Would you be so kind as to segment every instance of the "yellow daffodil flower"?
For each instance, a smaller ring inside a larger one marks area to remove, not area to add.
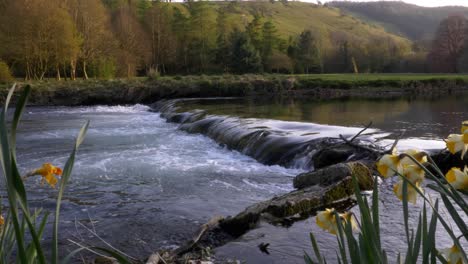
[[[357,228],[357,224],[355,219],[352,213],[351,212],[347,212],[345,213],[340,215],[340,216],[346,224],[347,222],[351,223],[351,226],[353,230],[356,230]]]
[[[463,258],[461,250],[455,245],[454,245],[450,248],[449,248],[442,250],[442,253],[446,256],[446,260],[447,260],[449,264],[463,264]]]
[[[450,134],[446,140],[446,145],[451,154],[455,154],[461,151],[462,151],[462,160],[468,148],[468,145],[464,143],[463,135],[454,134]]]
[[[462,122],[462,124],[461,133],[464,134],[467,129],[468,131],[468,121],[466,121]]]
[[[421,184],[425,177],[425,172],[420,166],[416,165],[408,165],[403,168],[403,172],[402,175],[408,179],[408,180],[414,184]]]
[[[316,218],[316,222],[319,227],[333,234],[336,234],[337,229],[336,228],[335,209],[328,209],[328,208],[324,211],[322,211],[317,214]]]
[[[58,176],[62,175],[62,171],[60,168],[56,167],[49,163],[44,163],[42,167],[34,171],[34,175],[41,175],[43,178],[41,182],[42,183],[47,182],[48,184],[54,188],[58,181],[56,177],[54,176]]]
[[[463,141],[465,145],[468,144],[468,129],[467,129],[462,133],[463,135]]]
[[[397,155],[393,154],[385,154],[376,164],[378,172],[385,178],[391,177],[391,176],[395,175],[396,172],[401,170],[400,159],[401,158]]]
[[[336,235],[338,231],[338,228],[335,213],[335,209],[327,209],[324,211],[322,211],[317,214],[316,218],[316,222],[318,226],[332,234]],[[351,223],[351,226],[354,231],[357,227],[357,224],[354,218],[352,213],[348,212],[347,212],[343,214],[339,214],[339,216],[341,220],[343,225],[348,222]]]
[[[408,202],[412,202],[410,203],[416,204],[417,197],[418,193],[416,189],[412,186],[409,183],[407,186],[407,194]],[[403,200],[403,180],[400,180],[396,185],[395,183],[393,190],[396,196],[401,200]],[[418,189],[422,191],[422,188],[421,188],[419,183],[417,183],[415,184]]]
[[[0,215],[0,228],[1,230],[1,226],[2,228],[5,223],[5,221],[3,215]]]
[[[412,157],[418,161],[419,163],[423,163],[427,162],[427,158],[426,153],[419,151],[421,150],[412,149],[408,149],[410,150],[406,150],[404,153]],[[400,165],[403,166],[403,167],[411,165],[417,165],[415,162],[408,157],[401,158]]]
[[[458,168],[453,168],[445,175],[446,179],[455,189],[460,190],[468,190],[468,167],[465,167],[464,171],[462,171]]]

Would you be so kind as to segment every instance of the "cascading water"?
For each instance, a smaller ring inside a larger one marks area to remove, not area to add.
[[[266,165],[279,165],[290,168],[296,168],[308,170],[313,169],[313,163],[311,159],[314,153],[321,149],[336,143],[343,142],[339,137],[341,135],[346,138],[351,137],[358,133],[362,128],[332,126],[299,122],[287,122],[274,120],[251,118],[243,118],[221,115],[211,115],[200,109],[180,113],[178,105],[191,100],[177,100],[161,101],[151,106],[153,110],[161,113],[161,116],[172,122],[180,123],[179,129],[192,133],[198,133],[208,136],[220,144],[249,156]],[[370,128],[360,139],[362,143],[373,144],[378,131]]]

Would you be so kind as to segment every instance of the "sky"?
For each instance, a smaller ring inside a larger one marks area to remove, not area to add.
[[[432,7],[441,6],[464,6],[468,7],[468,0],[404,0],[403,2],[414,4],[422,6]],[[370,0],[347,0],[350,1],[369,2]],[[321,1],[324,2],[329,2],[333,0],[324,0],[326,1]],[[375,1],[375,0],[371,0],[373,1]]]

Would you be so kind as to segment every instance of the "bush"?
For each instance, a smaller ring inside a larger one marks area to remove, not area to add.
[[[111,79],[115,78],[116,74],[116,64],[114,60],[109,58],[100,58],[92,63],[89,68],[90,74],[90,76],[101,79]]]
[[[13,79],[11,72],[8,66],[5,62],[1,61],[0,62],[0,83],[4,83],[12,81]]]
[[[159,79],[159,78],[161,75],[158,69],[156,68],[151,67],[147,72],[147,76],[149,80],[155,80]]]

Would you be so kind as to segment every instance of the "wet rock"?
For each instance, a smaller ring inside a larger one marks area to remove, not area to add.
[[[350,145],[342,142],[336,141],[326,140],[321,144],[320,149],[312,158],[313,167],[316,169],[320,169],[329,166],[345,162],[365,160],[368,161],[375,161],[378,157],[378,153],[381,149],[377,146],[369,146],[369,149],[366,149],[366,143],[356,141],[356,145]]]
[[[313,160],[314,168],[318,169],[326,167],[331,165],[336,164],[347,161],[355,152],[355,150],[352,146],[341,145],[339,146],[322,149],[315,154],[312,159]]]
[[[315,185],[326,186],[336,183],[344,179],[349,176],[353,176],[357,178],[360,184],[360,188],[363,190],[367,190],[372,189],[373,185],[373,179],[371,171],[367,166],[360,162],[350,162],[348,163],[341,163],[337,164],[318,170],[300,174],[294,178],[293,182],[293,186],[298,189],[301,189]]]
[[[460,153],[455,154],[455,155],[446,150],[444,150],[437,153],[431,155],[431,157],[445,175],[451,168],[456,167],[463,169],[466,166],[468,166],[468,154],[466,155],[462,161]]]

